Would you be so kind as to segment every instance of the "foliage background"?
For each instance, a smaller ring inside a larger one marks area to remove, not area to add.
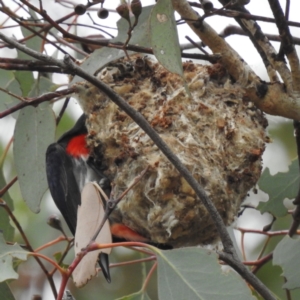
[[[96,278],[82,290],[74,289],[71,282],[69,287],[76,299],[98,299],[101,292],[101,299],[113,299],[137,291],[141,285],[145,273],[145,269],[149,270],[148,265],[133,265],[112,270],[113,283],[109,285],[101,278]],[[39,246],[56,237],[59,234],[45,223],[50,214],[58,214],[57,208],[53,205],[49,192],[45,194],[39,214],[33,214],[27,207],[23,201],[17,184],[10,191],[10,195],[14,202],[16,216],[27,234],[34,248]],[[275,174],[279,171],[286,172],[291,161],[297,154],[293,133],[292,121],[279,117],[269,117],[269,134],[273,142],[268,145],[264,155],[264,166],[270,169],[271,174]],[[19,267],[20,279],[10,283],[17,300],[29,299],[35,294],[43,294],[43,300],[53,299],[44,275],[41,270],[37,268],[34,260],[31,258]],[[243,57],[262,79],[267,79],[260,57],[247,37],[233,36],[226,39]],[[274,266],[271,261],[258,272],[258,276],[273,290],[280,299],[285,299],[285,292],[281,287],[285,280],[281,276],[282,271],[280,267]],[[249,209],[244,212],[237,222],[237,226],[261,230],[263,226],[269,223],[272,218],[267,214],[262,215],[257,211]],[[56,132],[58,137],[69,128],[81,113],[79,106],[73,99]],[[256,234],[246,234],[245,247],[248,259],[255,259],[261,248],[265,238]],[[15,120],[12,116],[0,120],[0,154],[13,134]],[[272,16],[268,3],[264,1],[251,1],[247,7],[252,13],[257,15]],[[215,16],[206,20],[216,31],[220,32],[229,24],[235,23],[232,19]],[[123,249],[116,249],[112,256],[111,261],[128,260],[139,257],[139,254]],[[4,175],[6,179],[14,177],[16,173],[14,167],[12,155],[12,149],[10,149],[9,154],[5,160],[3,168]],[[50,1],[43,4],[50,15],[55,14],[57,18],[65,14],[64,10],[54,2]],[[269,197],[260,190],[256,195],[252,194],[246,199],[246,203],[256,204],[260,201],[265,201]],[[274,225],[273,230],[288,228],[291,222],[291,217],[287,216],[278,219]],[[289,20],[297,21],[300,4],[296,1],[292,1],[292,7]],[[269,33],[277,33],[276,25],[267,23],[259,23],[263,31]],[[148,290],[152,300],[157,298],[156,285],[154,276]],[[0,85],[4,86],[10,80],[8,73],[0,70]],[[15,50],[0,49],[0,56],[15,57]],[[54,80],[57,84],[67,83],[67,76],[55,75]],[[271,251],[282,237],[277,237],[272,239],[266,251]],[[0,104],[1,112],[9,97],[1,92]],[[184,37],[186,29],[183,24],[179,29],[181,43],[187,42]],[[12,32],[18,38],[21,33],[14,29],[4,32],[9,36]],[[292,294],[293,299],[300,299],[300,290],[294,290]],[[119,17],[112,12],[109,18],[110,25]],[[106,2],[105,7],[115,8],[116,1]],[[78,35],[86,35],[86,29],[78,27]],[[299,28],[292,28],[292,35],[300,36]],[[238,244],[241,238],[239,231],[234,231]],[[61,103],[53,105],[56,112],[60,111]],[[22,239],[16,230],[16,241],[22,243]],[[87,17],[82,15],[80,21],[85,22]],[[46,254],[50,256],[54,252],[52,248]],[[287,200],[286,205],[291,208],[291,201]],[[273,43],[278,50],[279,43]],[[15,5],[13,1],[8,0],[12,6]],[[195,37],[191,32],[189,36],[193,39]],[[76,3],[86,3],[83,1],[76,1]],[[54,49],[48,48],[50,54]],[[147,1],[147,5],[155,2]],[[218,7],[218,1],[213,1]],[[280,1],[283,6],[286,1]],[[112,30],[113,35],[117,32]],[[59,282],[59,275],[56,280]],[[57,251],[61,249],[59,245]],[[73,259],[69,257],[69,262]],[[92,30],[89,34],[93,34]]]

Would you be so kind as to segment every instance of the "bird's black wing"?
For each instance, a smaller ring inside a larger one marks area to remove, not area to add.
[[[74,236],[76,230],[77,216],[77,212],[78,206],[81,202],[81,196],[78,185],[75,178],[73,171],[73,167],[72,160],[65,151],[65,150],[59,143],[54,143],[49,146],[46,153],[46,170],[48,183],[51,194],[56,205],[60,211],[71,231]]]

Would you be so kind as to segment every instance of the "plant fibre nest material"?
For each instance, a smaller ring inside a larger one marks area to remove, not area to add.
[[[191,97],[187,94],[183,81],[180,76],[169,72],[153,59],[147,56],[133,55],[129,60],[123,58],[108,65],[97,74],[98,78],[107,84],[133,107],[142,114],[203,187],[221,215],[226,225],[231,225],[242,202],[250,188],[256,184],[261,172],[261,157],[264,151],[267,138],[264,132],[267,122],[262,113],[249,100],[243,99],[242,90],[238,84],[231,84],[224,70],[220,65],[205,66],[189,62],[183,63],[184,75]],[[213,243],[217,238],[217,232],[212,220],[201,201],[196,196],[194,191],[141,128],[104,94],[87,82],[77,83],[78,97],[88,118],[87,126],[89,131],[88,142],[95,159],[99,161],[104,174],[113,182],[113,189],[115,197],[126,189],[135,177],[148,166],[148,171],[140,181],[119,204],[112,216],[155,243],[166,243],[175,247]]]

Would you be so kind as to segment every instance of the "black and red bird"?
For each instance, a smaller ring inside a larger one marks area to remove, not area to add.
[[[84,186],[89,182],[96,182],[109,197],[111,189],[110,181],[103,173],[105,170],[105,162],[97,160],[90,155],[90,151],[87,145],[86,138],[88,132],[86,126],[86,116],[83,114],[78,120],[72,129],[62,135],[56,143],[49,145],[46,154],[46,170],[48,183],[51,195],[55,203],[65,220],[72,234],[75,235],[76,229],[78,205],[81,205],[81,192]],[[171,249],[170,245],[165,245],[154,243],[128,227],[122,223],[122,218],[119,213],[109,215],[110,229],[113,238],[113,242],[130,241],[135,241],[148,243],[163,249]],[[110,283],[109,263],[108,254],[101,252],[98,260],[106,280]]]
[[[61,136],[57,142],[49,145],[46,154],[46,170],[48,183],[50,192],[55,203],[65,220],[72,234],[75,235],[77,219],[77,214],[78,206],[81,205],[81,192],[86,183],[91,182],[95,182],[99,184],[108,195],[110,192],[110,184],[108,179],[104,176],[96,162],[91,157],[86,143],[87,129],[85,123],[87,117],[83,114],[78,120],[73,128]],[[110,282],[110,278],[108,256],[106,253],[101,253],[99,257],[99,263],[107,281]]]

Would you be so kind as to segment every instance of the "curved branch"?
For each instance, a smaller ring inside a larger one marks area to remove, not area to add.
[[[259,81],[258,77],[243,60],[235,50],[222,38],[217,34],[217,32],[204,21],[199,20],[199,16],[191,7],[188,2],[184,0],[180,1],[172,0],[173,6],[176,11],[180,14],[181,18],[185,20],[190,27],[203,42],[211,49],[214,54],[221,54],[221,61],[224,66],[233,77],[238,81],[244,85],[247,85],[248,80],[253,81]],[[247,72],[245,71],[247,68]]]
[[[291,73],[286,64],[284,60],[279,58],[275,49],[264,34],[259,26],[256,21],[243,19],[239,19],[239,22],[243,28],[248,31],[251,35],[251,41],[255,41],[254,43],[258,45],[262,50],[270,63],[273,69],[277,71],[280,75],[282,79],[286,86],[288,93],[292,94],[293,89]],[[243,7],[237,7],[237,10],[245,12],[249,12]],[[229,0],[222,0],[221,3],[227,3]]]
[[[288,58],[291,69],[294,90],[300,91],[300,68],[299,59],[295,49],[293,38],[290,32],[286,19],[279,2],[273,0],[271,1],[269,0],[269,4],[275,18],[276,24],[278,28],[280,36],[282,40],[283,51],[287,58]]]
[[[234,49],[223,39],[219,36],[215,30],[210,27],[207,23],[203,22],[199,23],[199,15],[194,11],[186,0],[176,1],[177,0],[172,0],[174,9],[180,14],[181,18],[187,20],[187,23],[190,27],[207,46],[212,50],[214,54],[220,54],[222,57],[221,62],[235,80],[239,82],[244,92],[244,98],[255,103],[256,106],[268,114],[281,116],[300,121],[300,92],[291,90],[287,94],[286,86],[278,82],[269,84],[260,80],[260,79],[248,65],[244,62]],[[289,82],[289,87],[292,86],[291,76],[286,74]],[[283,75],[289,71],[285,66],[283,71]]]
[[[244,19],[240,18],[240,13],[243,15],[252,15],[241,5],[237,5],[235,6],[237,14],[239,15],[234,17],[235,21],[239,24],[242,29],[246,34],[249,38],[259,54],[260,55],[265,66],[270,80],[272,82],[278,82],[279,80],[276,71],[269,58],[269,57],[262,46],[259,41],[264,39],[262,38],[266,36],[264,34],[261,30],[260,27],[255,20],[251,20],[247,18]],[[246,24],[251,24],[256,28],[256,32],[259,32],[259,34],[253,35],[253,33]],[[226,0],[222,0],[218,1],[221,2],[224,6],[226,3],[226,5],[230,4],[230,1]],[[249,23],[244,24],[244,21]]]
[[[272,299],[276,299],[270,292],[256,276],[251,272],[250,272],[244,264],[240,264],[229,255],[229,254],[221,252],[222,253],[218,253],[220,259],[227,263],[230,266],[236,271],[248,282],[252,285],[255,289],[265,300]]]
[[[237,35],[248,36],[240,27],[232,25],[230,25],[224,28],[224,29],[219,35],[224,38],[229,36],[232,35]],[[281,42],[281,39],[279,35],[273,34],[265,34],[268,39],[272,41]],[[293,36],[293,40],[294,44],[299,45],[300,45],[300,38],[294,37]]]
[[[95,77],[89,74],[72,62],[69,56],[65,57],[64,61],[58,60],[35,51],[24,46],[0,33],[0,38],[29,55],[72,72],[93,84],[109,97],[110,99],[122,109],[144,130],[163,153],[175,167],[189,184],[195,191],[197,196],[201,199],[213,220],[222,241],[226,255],[224,252],[224,261],[233,266],[236,271],[244,278],[267,300],[275,300],[275,299],[267,288],[245,267],[239,259],[234,248],[233,244],[222,219],[219,213],[214,205],[211,201],[202,187],[195,179],[185,166],[181,162],[178,158],[139,112],[135,110],[125,101],[109,87],[100,81]],[[216,34],[217,38],[220,40],[225,41]],[[239,59],[239,65],[241,62]]]
[[[41,103],[44,102],[52,100],[52,99],[68,95],[69,95],[75,92],[73,88],[69,88],[64,90],[44,94],[38,97],[26,99],[28,101],[21,102],[18,104],[0,113],[0,119],[27,106],[36,106]]]

